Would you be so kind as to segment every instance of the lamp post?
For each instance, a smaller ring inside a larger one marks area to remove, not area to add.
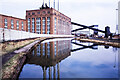
[[[115,33],[118,34],[118,9],[116,9],[116,29]]]

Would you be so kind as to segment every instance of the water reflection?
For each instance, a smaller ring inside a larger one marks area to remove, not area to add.
[[[118,74],[120,80],[120,48],[118,48]]]
[[[105,49],[109,49],[109,46],[108,45],[104,45]]]
[[[70,52],[71,48],[70,43],[71,43],[69,39],[69,41],[67,40],[65,41],[59,41],[51,42],[43,43],[39,44],[36,48],[35,46],[34,50],[32,51],[33,52],[27,55],[28,58],[26,64],[31,64],[40,65],[42,68],[43,74],[43,78],[49,78],[47,77],[52,78],[58,78],[60,77],[59,74],[60,76],[59,72],[60,74],[59,69],[59,62],[61,62],[61,61],[69,56],[70,56]],[[52,75],[53,72],[53,77]],[[48,74],[49,76],[46,75]]]
[[[118,53],[117,51],[118,49],[108,46],[110,47],[106,49],[105,50],[105,46],[99,46],[98,44],[90,43],[84,43],[77,41],[74,40],[70,41],[71,40],[68,40],[64,41],[56,41],[44,43],[39,44],[38,46],[34,48],[34,49],[31,53],[27,55],[27,59],[26,63],[23,67],[22,71],[20,74],[19,78],[118,78],[118,74],[119,76],[120,72],[119,70],[119,75],[118,72],[118,56],[120,59],[120,56],[116,53]],[[120,63],[119,64],[120,66]]]
[[[71,43],[76,45],[79,46],[80,46],[80,48],[74,49],[70,51],[73,52],[80,50],[87,49],[88,48],[96,50],[98,49],[98,44],[94,43],[90,44],[89,42],[87,45],[84,45],[83,43],[76,40],[72,40]]]

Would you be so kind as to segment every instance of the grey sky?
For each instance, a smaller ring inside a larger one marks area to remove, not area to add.
[[[97,24],[99,25],[99,29],[105,30],[104,29],[105,26],[110,26],[111,30],[111,32],[115,32],[116,24],[116,10],[118,6],[118,1],[120,0],[58,0],[61,1],[60,2],[60,12],[61,12],[66,15],[70,17],[71,18],[73,22],[77,22],[81,24],[88,25],[92,25]],[[43,0],[0,0],[0,14],[5,14],[11,16],[22,18],[25,18],[26,13],[26,9],[27,10],[37,9],[42,6]],[[53,4],[53,0],[51,0],[51,7]],[[56,1],[56,10],[57,8],[57,0]],[[45,0],[45,2],[47,2],[50,0]]]

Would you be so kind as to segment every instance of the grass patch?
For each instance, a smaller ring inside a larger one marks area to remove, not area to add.
[[[17,66],[19,63],[20,58],[22,58],[23,57],[25,53],[19,53],[21,54],[17,54],[13,56],[10,60],[3,65],[2,72],[2,78],[11,78],[13,73],[16,71]]]

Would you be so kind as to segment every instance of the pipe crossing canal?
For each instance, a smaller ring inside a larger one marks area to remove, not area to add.
[[[76,40],[66,39],[56,39],[58,40],[52,39],[54,40],[46,40],[39,44],[31,50],[31,52],[27,54],[27,58],[18,78],[19,80],[25,78],[49,78],[85,78],[89,80],[89,78],[94,78],[92,79],[99,78],[102,80],[103,78],[114,79],[112,78],[118,79],[120,76],[119,77],[120,72],[118,68],[120,66],[118,63],[120,57],[118,57],[119,55],[120,48],[115,48],[117,47],[98,45],[93,43],[81,42]]]

